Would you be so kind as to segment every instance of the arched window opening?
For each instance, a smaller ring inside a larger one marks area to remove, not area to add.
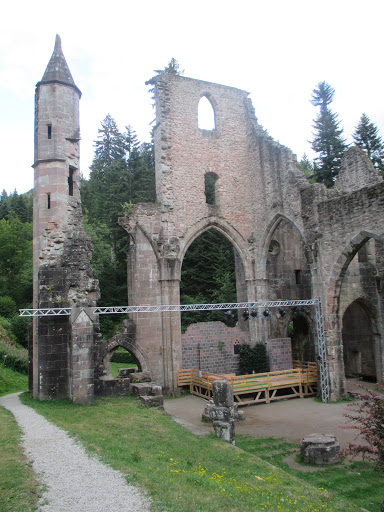
[[[307,256],[303,239],[300,232],[292,222],[287,219],[282,218],[272,232],[269,243],[266,247],[266,273],[269,284],[269,296],[271,300],[284,299],[288,297],[292,299],[309,299],[311,296],[311,276],[309,270]]]
[[[374,350],[374,335],[372,331],[372,322],[365,307],[356,300],[346,308],[343,318],[342,337],[345,374],[347,378],[361,377],[370,380],[376,381],[376,370]]]
[[[198,128],[205,130],[209,130],[211,131],[216,129],[215,117],[215,113],[212,104],[206,96],[204,96],[199,100],[198,111]]]
[[[115,350],[108,353],[106,357],[104,362],[106,373],[107,378],[128,377],[129,373],[133,373],[136,371],[141,371],[140,365],[132,353],[127,350],[123,347],[119,346]],[[122,370],[127,370],[126,372],[122,372]]]
[[[218,177],[215,173],[209,172],[207,173],[206,173],[204,177],[205,183],[205,191],[206,203],[212,205],[216,205],[217,203],[217,199],[216,188]]]
[[[190,246],[184,258],[182,266],[180,289],[180,304],[216,303],[237,302],[235,259],[234,247],[228,239],[215,229],[211,229],[201,234]],[[230,326],[235,326],[237,321],[237,310],[231,315],[225,315],[223,311],[217,311],[200,311],[182,312],[181,317],[182,331],[184,332],[190,324],[200,322],[221,321]]]

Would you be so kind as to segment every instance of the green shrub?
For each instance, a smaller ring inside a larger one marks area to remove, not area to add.
[[[118,363],[120,363],[135,364],[136,362],[134,358],[131,353],[122,348],[118,348],[114,353],[111,359],[111,362]]]
[[[12,332],[12,325],[11,320],[2,316],[0,316],[0,336],[1,338],[5,337],[10,340],[12,341],[16,341],[14,336]]]
[[[266,347],[263,342],[258,342],[252,347],[247,343],[241,343],[239,350],[239,372],[242,376],[244,374],[259,373],[269,372],[269,367]]]
[[[9,338],[5,329],[0,325],[0,364],[12,369],[17,372],[27,374],[28,372],[28,352],[25,348],[18,346]]]
[[[373,392],[362,385],[358,385],[362,391],[358,396],[358,402],[348,405],[353,414],[344,414],[345,417],[355,422],[353,425],[339,427],[346,429],[354,429],[358,431],[356,438],[357,442],[353,443],[349,443],[348,447],[341,452],[346,455],[360,456],[365,460],[373,461],[377,464],[378,468],[384,471],[384,394],[378,394]],[[384,387],[379,384],[380,391],[384,391]],[[363,443],[358,441],[359,436]]]
[[[16,303],[11,297],[7,296],[0,296],[0,316],[7,318],[11,318],[15,314],[17,310],[17,306]]]
[[[12,332],[18,344],[19,344],[25,348],[28,348],[28,329],[32,319],[24,317],[19,317],[16,313],[11,319],[11,328]]]

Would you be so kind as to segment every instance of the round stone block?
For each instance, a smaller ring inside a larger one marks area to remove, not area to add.
[[[309,464],[320,465],[327,465],[339,462],[340,444],[336,436],[327,434],[328,435],[315,433],[316,434],[311,434],[303,438],[300,443],[300,448],[302,461]]]

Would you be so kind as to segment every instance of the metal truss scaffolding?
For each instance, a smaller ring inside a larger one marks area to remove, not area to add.
[[[329,377],[327,361],[326,346],[323,315],[320,297],[316,297],[308,300],[295,300],[261,301],[234,303],[206,304],[168,305],[117,306],[105,307],[92,307],[83,309],[89,309],[92,313],[101,315],[106,314],[154,313],[159,312],[175,312],[213,310],[231,310],[242,309],[246,310],[263,308],[264,309],[274,308],[299,307],[312,306],[315,310],[317,352],[321,393],[323,402],[329,402]],[[20,309],[20,316],[25,317],[70,316],[73,308],[43,308],[41,309]]]

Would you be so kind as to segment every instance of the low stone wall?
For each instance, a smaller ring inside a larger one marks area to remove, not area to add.
[[[243,331],[237,326],[232,328],[219,321],[211,322],[198,323],[190,325],[187,330],[182,336],[182,367],[201,370],[219,374],[228,373],[236,373],[238,370],[238,363],[239,355],[235,354],[236,346],[243,342],[250,343],[250,337],[248,333]]]
[[[118,379],[99,379],[95,380],[94,388],[94,392],[95,396],[113,397],[116,396],[127,396],[130,392],[130,381],[129,376],[128,378]]]

